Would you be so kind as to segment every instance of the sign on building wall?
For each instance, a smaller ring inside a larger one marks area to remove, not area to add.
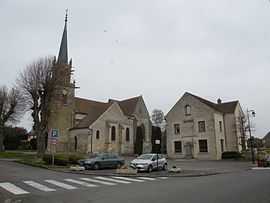
[[[51,132],[51,137],[54,138],[58,138],[60,133],[59,134],[59,130],[57,129],[52,129]]]

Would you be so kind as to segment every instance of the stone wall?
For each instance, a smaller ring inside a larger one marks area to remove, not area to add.
[[[192,96],[186,93],[173,107],[166,116],[166,120],[167,124],[166,126],[167,136],[167,153],[169,158],[184,158],[207,159],[220,159],[220,153],[218,153],[217,144],[216,134],[215,133],[216,123],[214,115],[214,110],[196,99]],[[208,152],[200,152],[199,147],[199,140],[207,140]],[[182,149],[182,153],[175,153],[174,144],[175,141],[181,141]],[[205,132],[199,132],[198,121],[205,121]],[[174,124],[180,124],[180,133],[174,133]],[[186,115],[185,107],[189,104],[191,111],[190,115]]]

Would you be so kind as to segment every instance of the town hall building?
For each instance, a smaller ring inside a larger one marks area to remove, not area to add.
[[[166,115],[166,132],[167,154],[169,158],[189,158],[200,159],[217,160],[221,159],[222,152],[228,151],[241,152],[242,148],[241,143],[242,139],[239,124],[239,118],[244,117],[244,114],[240,105],[239,101],[222,102],[219,98],[217,104],[190,93],[186,92],[177,102]]]

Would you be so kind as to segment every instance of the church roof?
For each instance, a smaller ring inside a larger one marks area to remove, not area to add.
[[[60,46],[60,48],[57,62],[60,64],[68,64],[68,53],[67,36],[67,15],[66,13],[65,22],[62,38]]]
[[[234,113],[235,110],[238,103],[238,101],[234,101],[228,102],[217,104],[207,100],[200,97],[187,92],[185,93],[188,94],[194,97],[203,103],[216,111],[220,112],[221,113]]]
[[[140,97],[136,97],[125,100],[120,101],[111,99],[109,99],[107,103],[96,101],[75,97],[75,113],[86,114],[86,116],[72,129],[81,128],[87,128],[97,120],[114,102],[118,102],[117,103],[121,109],[125,116],[131,116],[135,113],[136,107]]]
[[[120,107],[123,112],[125,116],[132,116],[134,113],[136,109],[136,107],[140,97],[135,97],[133,98],[132,98],[120,101],[114,100],[110,100],[112,101],[116,101]]]

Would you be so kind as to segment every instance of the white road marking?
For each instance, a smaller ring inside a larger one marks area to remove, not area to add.
[[[97,185],[92,184],[85,182],[80,181],[72,179],[63,179],[66,181],[81,185],[88,187],[97,187]]]
[[[115,183],[107,182],[99,180],[92,179],[88,178],[79,178],[79,179],[92,182],[97,183],[103,184],[106,185],[117,185]]]
[[[159,177],[159,179],[168,179],[168,177]]]
[[[8,182],[3,182],[5,183],[0,183],[0,187],[1,187],[6,190],[16,195],[24,194],[28,194],[30,193],[26,191]]]
[[[46,192],[55,191],[56,191],[56,190],[45,186],[41,184],[37,183],[33,181],[23,181],[24,183],[29,185],[33,187]]]
[[[125,180],[129,181],[138,182],[143,182],[146,180],[141,180],[133,178],[121,177],[117,176],[113,176],[113,178]]]
[[[119,180],[114,179],[110,178],[101,177],[97,176],[99,177],[93,177],[101,180],[103,180],[110,181],[120,183],[127,184],[131,183],[131,182]]]
[[[155,178],[143,177],[138,177],[139,179],[148,180],[157,180]]]
[[[63,188],[71,190],[72,189],[76,189],[77,187],[72,186],[58,181],[52,180],[44,180],[44,181],[52,184]]]

